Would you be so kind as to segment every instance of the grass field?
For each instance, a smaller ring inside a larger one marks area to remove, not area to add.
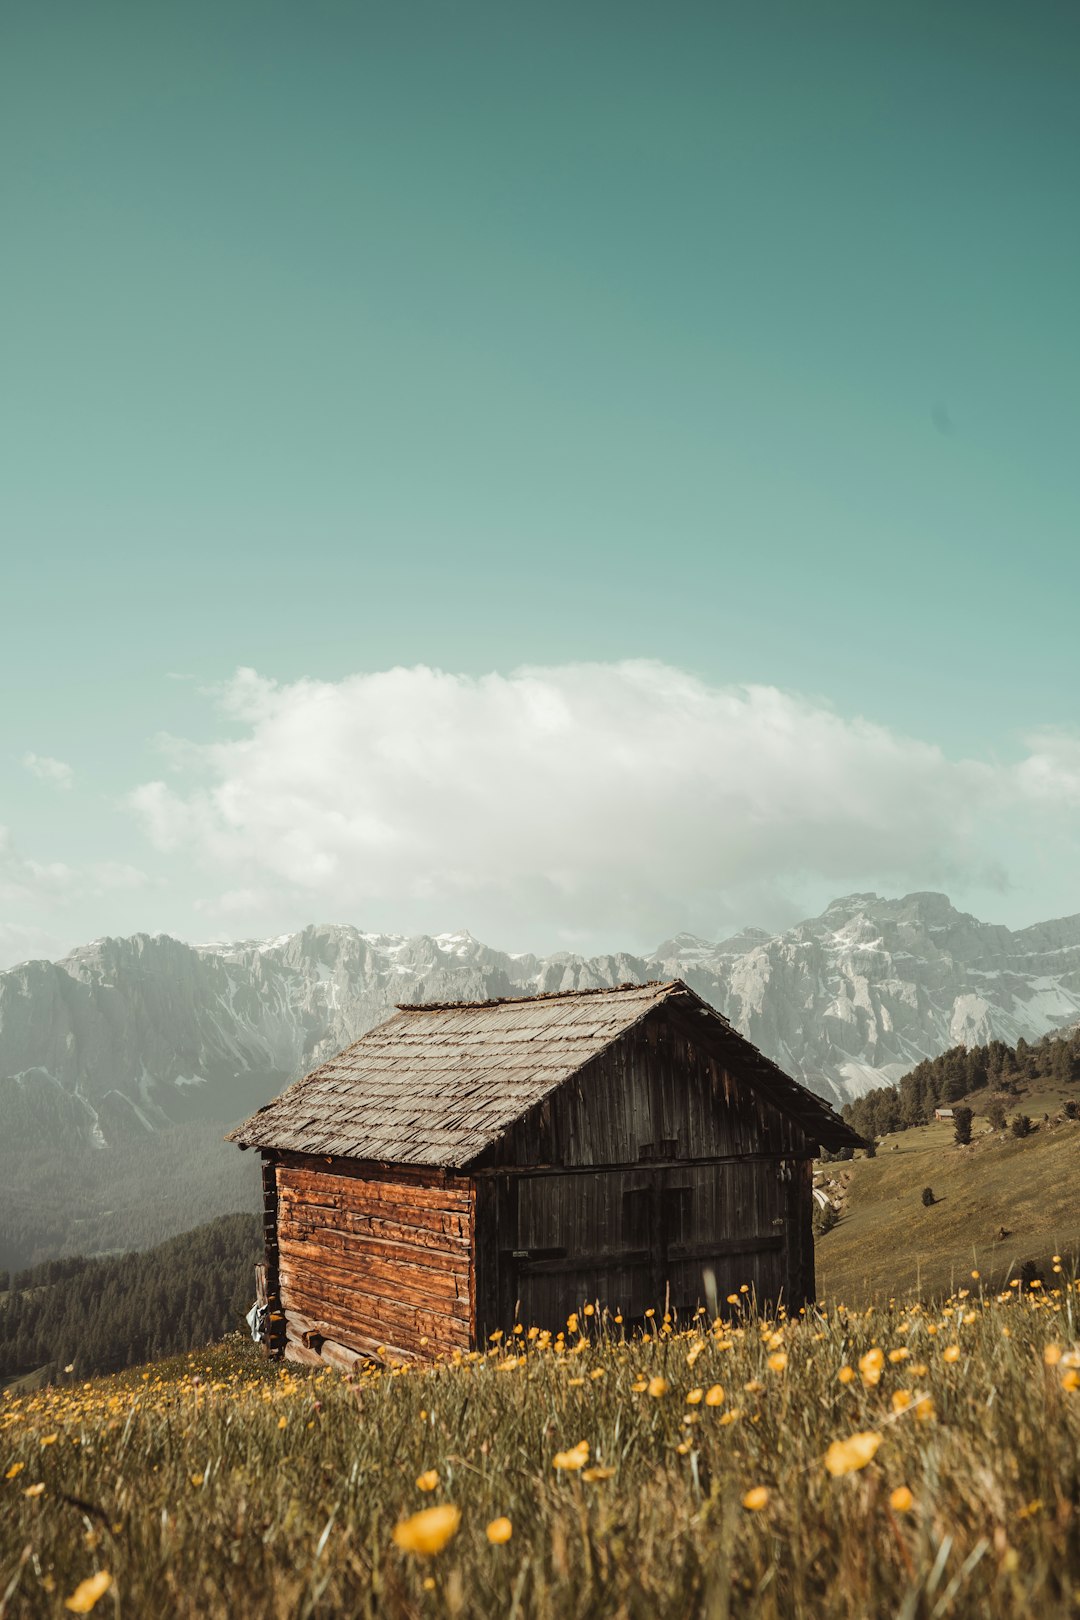
[[[983,1117],[975,1117],[973,1144],[960,1148],[948,1121],[910,1129],[884,1139],[875,1158],[825,1167],[849,1177],[843,1215],[837,1227],[817,1240],[818,1293],[823,1298],[852,1304],[945,1294],[975,1266],[992,1283],[1004,1284],[1026,1260],[1048,1269],[1055,1251],[1075,1258],[1080,1252],[1080,1122],[1042,1123],[1045,1111],[1059,1118],[1064,1094],[1044,1085],[1017,1100],[1011,1111],[1028,1113],[1040,1127],[1025,1140],[992,1132]],[[930,1185],[937,1201],[924,1209],[921,1191]]]
[[[457,1364],[346,1376],[270,1366],[239,1338],[207,1353],[106,1380],[0,1398],[0,1615],[26,1620],[84,1612],[135,1617],[526,1616],[903,1616],[1074,1616],[1080,1612],[1080,1363],[1077,1285],[1056,1272],[1043,1290],[989,1295],[977,1279],[939,1308],[815,1313],[795,1322],[757,1320],[737,1302],[726,1324],[658,1325],[654,1338],[627,1342],[584,1315],[554,1342],[522,1335]]]

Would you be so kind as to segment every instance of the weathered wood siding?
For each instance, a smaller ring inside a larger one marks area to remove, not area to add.
[[[719,1055],[701,1043],[693,1026],[662,1010],[626,1035],[520,1121],[477,1166],[477,1325],[484,1333],[517,1315],[528,1324],[557,1328],[584,1301],[598,1300],[631,1321],[668,1304],[684,1313],[708,1302],[710,1272],[721,1304],[745,1283],[761,1303],[784,1300],[794,1308],[813,1296],[810,1163],[814,1150],[798,1124],[728,1070]]]
[[[561,1166],[632,1165],[644,1158],[690,1160],[763,1154],[780,1157],[813,1151],[798,1124],[726,1068],[679,1019],[663,1009],[624,1036],[526,1115],[480,1163],[484,1165],[556,1165]]]
[[[383,1347],[406,1354],[432,1355],[471,1345],[474,1328],[471,1257],[473,1234],[473,1187],[470,1178],[435,1171],[379,1170],[343,1160],[333,1162],[283,1154],[277,1165],[277,1240],[279,1293],[285,1313],[298,1312],[329,1339],[369,1354]]]

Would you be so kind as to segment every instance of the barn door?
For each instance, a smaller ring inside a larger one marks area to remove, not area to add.
[[[572,1311],[593,1300],[623,1315],[626,1326],[643,1319],[648,1307],[661,1312],[666,1302],[683,1317],[709,1301],[708,1272],[714,1279],[720,1305],[744,1288],[762,1304],[776,1302],[785,1292],[789,1202],[779,1160],[748,1160],[700,1165],[641,1166],[601,1172],[507,1177],[504,1184],[507,1203],[499,1248],[499,1325],[506,1326],[516,1310],[522,1323],[558,1330]]]

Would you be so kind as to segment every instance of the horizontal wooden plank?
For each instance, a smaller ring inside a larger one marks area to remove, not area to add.
[[[464,1275],[468,1274],[471,1253],[469,1245],[460,1240],[414,1244],[403,1241],[391,1241],[319,1228],[291,1225],[281,1231],[280,1249],[336,1257],[333,1263],[349,1266],[356,1256],[376,1259],[389,1264],[412,1265],[444,1272],[449,1270]]]
[[[400,1212],[413,1219],[417,1212],[430,1211],[468,1217],[472,1207],[471,1200],[458,1194],[443,1193],[421,1199],[414,1198],[408,1189],[383,1187],[378,1184],[360,1181],[350,1183],[338,1179],[331,1182],[313,1180],[309,1183],[283,1186],[279,1205],[299,1201],[312,1205],[377,1213]]]
[[[399,1232],[408,1240],[413,1240],[413,1234],[425,1234],[435,1240],[446,1237],[468,1240],[472,1222],[471,1213],[420,1210],[384,1205],[355,1209],[295,1197],[283,1203],[278,1218],[278,1224],[310,1224],[343,1231],[359,1233],[369,1232],[388,1235]]]
[[[419,1268],[383,1267],[379,1270],[358,1267],[349,1270],[290,1255],[282,1255],[281,1282],[295,1283],[315,1294],[332,1287],[344,1296],[371,1294],[381,1299],[414,1299],[433,1311],[448,1311],[459,1304],[468,1304],[468,1277],[455,1277],[454,1273],[422,1272]]]
[[[710,1156],[639,1160],[635,1157],[625,1163],[601,1161],[578,1164],[525,1163],[478,1167],[472,1172],[475,1178],[488,1180],[502,1178],[513,1180],[554,1176],[595,1176],[615,1169],[676,1170],[748,1163],[813,1163],[815,1156],[814,1150],[797,1151],[785,1149],[772,1152],[744,1152]]]
[[[429,1166],[394,1164],[339,1155],[311,1154],[280,1150],[275,1154],[274,1165],[278,1171],[300,1169],[310,1170],[318,1173],[422,1187],[469,1187],[470,1178],[455,1170]]]
[[[322,1367],[326,1364],[323,1358],[313,1350],[289,1340],[285,1345],[284,1354],[284,1359],[289,1362],[316,1367]]]
[[[442,1231],[409,1226],[399,1222],[365,1220],[361,1218],[342,1220],[334,1212],[299,1208],[287,1212],[279,1223],[278,1230],[282,1236],[292,1236],[303,1240],[327,1241],[336,1246],[379,1244],[395,1245],[419,1251],[428,1250],[452,1253],[468,1253],[471,1246],[471,1232],[466,1222],[463,1230]]]
[[[293,1190],[302,1191],[311,1196],[335,1196],[354,1200],[362,1194],[365,1203],[389,1202],[419,1208],[440,1208],[464,1211],[470,1209],[472,1197],[471,1181],[459,1178],[455,1184],[443,1183],[429,1185],[396,1177],[351,1177],[325,1171],[281,1166],[278,1173],[278,1200]]]
[[[394,1281],[372,1280],[358,1288],[353,1279],[327,1275],[324,1271],[289,1267],[281,1273],[282,1303],[291,1304],[300,1291],[310,1300],[347,1308],[416,1310],[462,1319],[468,1316],[469,1298],[466,1290],[454,1296],[433,1294],[417,1287],[407,1289]],[[296,1302],[302,1311],[305,1307]]]
[[[314,1292],[301,1281],[283,1284],[283,1301],[287,1306],[332,1329],[331,1336],[353,1343],[357,1333],[409,1347],[416,1344],[421,1336],[427,1336],[435,1345],[468,1347],[469,1333],[468,1309],[456,1306],[452,1309],[437,1310],[369,1295],[342,1295],[340,1291],[329,1287]]]
[[[396,1352],[428,1357],[458,1349],[468,1349],[468,1336],[460,1328],[455,1331],[441,1328],[436,1324],[389,1324],[383,1321],[344,1317],[333,1324],[337,1338],[333,1341],[367,1354],[374,1354],[380,1345],[390,1348]]]

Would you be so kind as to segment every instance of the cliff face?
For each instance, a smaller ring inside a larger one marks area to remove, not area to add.
[[[178,1121],[235,1119],[387,1016],[398,1001],[461,1000],[681,976],[785,1069],[834,1102],[846,1100],[958,1042],[1032,1039],[1080,1017],[1080,916],[1012,932],[957,912],[942,894],[915,894],[895,901],[861,894],[835,901],[823,914],[774,937],[753,929],[716,944],[683,934],[663,943],[652,956],[514,956],[491,949],[465,933],[414,937],[368,934],[347,926],[315,926],[271,941],[191,946],[162,935],[99,940],[56,963],[28,962],[0,975],[0,1082],[9,1144],[53,1139],[99,1145]]]

